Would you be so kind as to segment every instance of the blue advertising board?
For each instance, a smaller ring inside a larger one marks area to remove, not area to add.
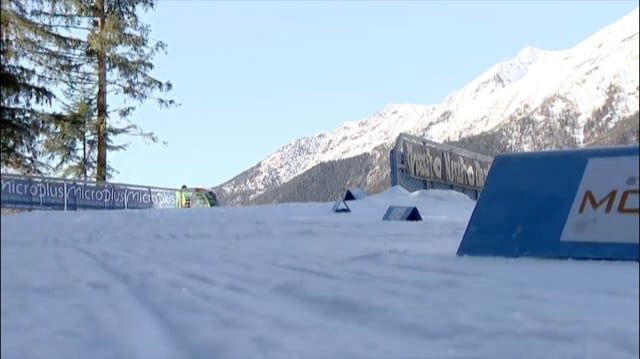
[[[515,257],[522,256],[539,257],[626,260],[639,261],[639,147],[635,145],[569,150],[506,154],[496,156],[482,193],[476,205],[458,250],[458,255],[497,256]]]

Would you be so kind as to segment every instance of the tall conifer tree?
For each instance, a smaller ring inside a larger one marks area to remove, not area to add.
[[[41,71],[42,57],[46,57],[46,51],[42,50],[39,45],[58,41],[56,34],[30,17],[32,2],[25,0],[1,0],[0,22],[0,163],[4,166],[28,173],[41,173],[46,170],[46,163],[42,160],[44,156],[40,142],[51,128],[53,119],[59,118],[51,107],[55,97],[52,88],[56,81]]]
[[[114,170],[107,162],[107,152],[127,149],[127,144],[116,144],[113,139],[122,135],[140,136],[153,142],[159,141],[153,133],[145,132],[130,119],[138,105],[150,100],[156,100],[161,109],[177,105],[174,101],[163,97],[171,88],[171,84],[157,79],[151,75],[155,55],[166,50],[166,43],[150,40],[150,27],[140,20],[139,13],[153,9],[155,0],[32,0],[29,7],[21,7],[23,20],[37,25],[42,34],[32,31],[21,45],[21,56],[15,56],[16,61],[34,65],[34,73],[64,95],[65,115],[47,116],[46,129],[37,136],[29,137],[36,143],[44,143],[43,149],[54,161],[56,169],[65,170],[68,175],[79,176],[90,173],[99,181],[105,181]],[[112,106],[113,99],[124,104],[120,107]],[[48,99],[54,97],[53,92],[47,91]],[[5,137],[3,133],[3,162]],[[8,0],[2,0],[4,7]]]

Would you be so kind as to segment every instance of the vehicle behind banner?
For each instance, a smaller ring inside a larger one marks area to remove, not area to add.
[[[400,134],[390,154],[390,178],[392,186],[400,186],[410,191],[416,191],[422,189],[452,189],[466,194],[476,200],[479,196],[494,158],[447,145],[438,143],[422,138],[406,134]]]

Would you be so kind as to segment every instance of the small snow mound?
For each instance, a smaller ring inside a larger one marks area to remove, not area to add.
[[[427,190],[423,189],[422,189],[410,193],[410,196],[413,197],[428,197],[429,195]]]
[[[370,197],[386,200],[391,199],[395,200],[402,199],[409,199],[410,201],[418,199],[421,200],[428,200],[460,202],[475,202],[465,194],[454,190],[430,189],[427,190],[423,189],[412,192],[410,192],[400,186],[393,186],[378,194]]]
[[[395,197],[400,196],[407,196],[410,194],[407,190],[400,186],[393,186],[380,193],[379,196],[384,197],[391,196]]]
[[[431,189],[427,190],[419,190],[409,194],[413,197],[420,197],[443,201],[463,201],[465,202],[473,200],[463,193],[456,191],[452,190]]]

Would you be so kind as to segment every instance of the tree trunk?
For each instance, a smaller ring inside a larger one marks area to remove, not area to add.
[[[83,154],[82,161],[82,168],[83,180],[86,181],[88,180],[88,166],[87,139],[87,135],[86,137],[87,129],[87,119],[84,115],[83,117],[82,132],[82,138],[83,142],[82,147]]]
[[[96,125],[97,141],[96,181],[101,182],[106,181],[107,173],[107,102],[106,79],[106,48],[102,40],[97,52],[98,80],[97,107],[97,121]],[[106,17],[104,0],[97,0],[97,7],[99,12],[98,33],[100,37],[104,35],[103,32],[104,30]]]

